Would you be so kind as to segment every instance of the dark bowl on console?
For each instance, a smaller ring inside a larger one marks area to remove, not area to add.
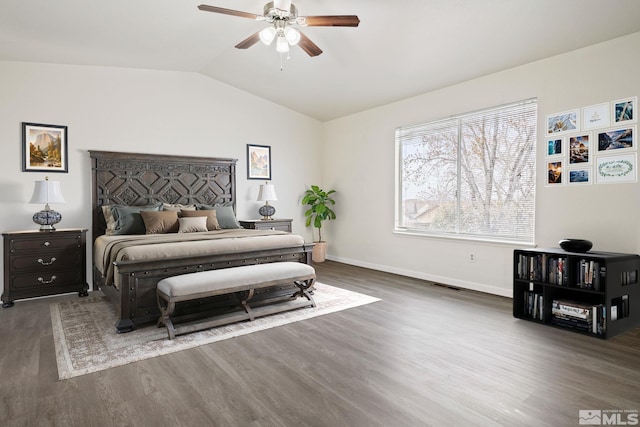
[[[559,246],[564,250],[569,252],[573,252],[582,253],[587,252],[591,249],[593,245],[591,241],[582,239],[564,239],[559,241]]]

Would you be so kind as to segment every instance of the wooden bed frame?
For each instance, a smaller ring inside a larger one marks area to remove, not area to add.
[[[106,224],[100,206],[112,204],[131,205],[146,205],[158,202],[188,204],[200,203],[209,205],[220,204],[232,205],[235,211],[236,195],[236,159],[230,159],[98,151],[89,151],[92,165],[92,236],[94,240],[105,232]],[[242,253],[136,261],[122,261],[115,264],[115,274],[119,275],[120,289],[105,285],[105,281],[98,269],[93,265],[93,289],[100,288],[114,304],[120,317],[115,326],[118,332],[129,332],[139,324],[156,321],[160,315],[156,297],[157,282],[167,277],[194,272],[237,266],[272,262],[293,261],[311,264],[312,243],[299,246],[277,249],[252,251]],[[230,297],[198,301],[197,306],[186,304],[180,308],[181,315],[189,315],[196,312],[222,312],[230,310],[237,302]],[[288,299],[297,288],[292,287],[276,287],[257,292],[252,300],[264,303]]]

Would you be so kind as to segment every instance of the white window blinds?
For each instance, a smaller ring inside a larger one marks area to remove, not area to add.
[[[534,238],[535,193],[535,159],[537,108],[537,100],[533,99],[424,124],[396,129],[397,170],[396,231],[487,240],[532,243]]]

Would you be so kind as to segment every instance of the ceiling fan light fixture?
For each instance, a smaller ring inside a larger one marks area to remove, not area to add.
[[[288,43],[293,46],[294,45],[298,44],[301,38],[300,33],[300,32],[295,29],[290,27],[286,27],[284,30],[284,34]]]
[[[289,51],[289,44],[285,36],[283,35],[278,35],[276,42],[276,51],[280,53],[288,53]]]
[[[259,37],[262,42],[266,45],[270,45],[275,37],[276,35],[276,29],[272,26],[270,26],[265,28],[259,32]]]

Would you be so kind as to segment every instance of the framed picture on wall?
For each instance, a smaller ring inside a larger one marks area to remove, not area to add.
[[[578,185],[591,184],[592,169],[589,167],[583,168],[572,169],[568,171],[568,178],[567,185]]]
[[[599,156],[596,161],[596,183],[633,183],[637,182],[637,153],[626,154],[607,156]]]
[[[635,142],[636,134],[636,125],[617,129],[611,129],[598,132],[598,152],[609,152],[613,150],[632,150],[637,147]]]
[[[580,131],[580,113],[578,109],[563,112],[551,114],[546,116],[546,121],[547,135],[557,135],[569,132]]]
[[[547,138],[547,157],[551,157],[560,156],[564,154],[563,144],[563,138]]]
[[[562,171],[563,167],[563,161],[554,161],[552,162],[547,162],[547,185],[552,186],[563,185],[563,175]]]
[[[247,144],[247,165],[248,179],[271,180],[271,146],[255,145]]]
[[[585,130],[599,128],[608,127],[610,123],[610,106],[609,101],[605,103],[599,104],[582,108],[582,129]]]
[[[569,164],[587,163],[591,163],[591,133],[586,133],[581,135],[571,136],[568,138],[569,142]]]
[[[30,123],[22,122],[22,172],[68,172],[68,159],[67,126],[54,125]]]
[[[613,125],[620,123],[632,123],[637,122],[637,97],[632,97],[618,100],[612,102],[612,121]]]

